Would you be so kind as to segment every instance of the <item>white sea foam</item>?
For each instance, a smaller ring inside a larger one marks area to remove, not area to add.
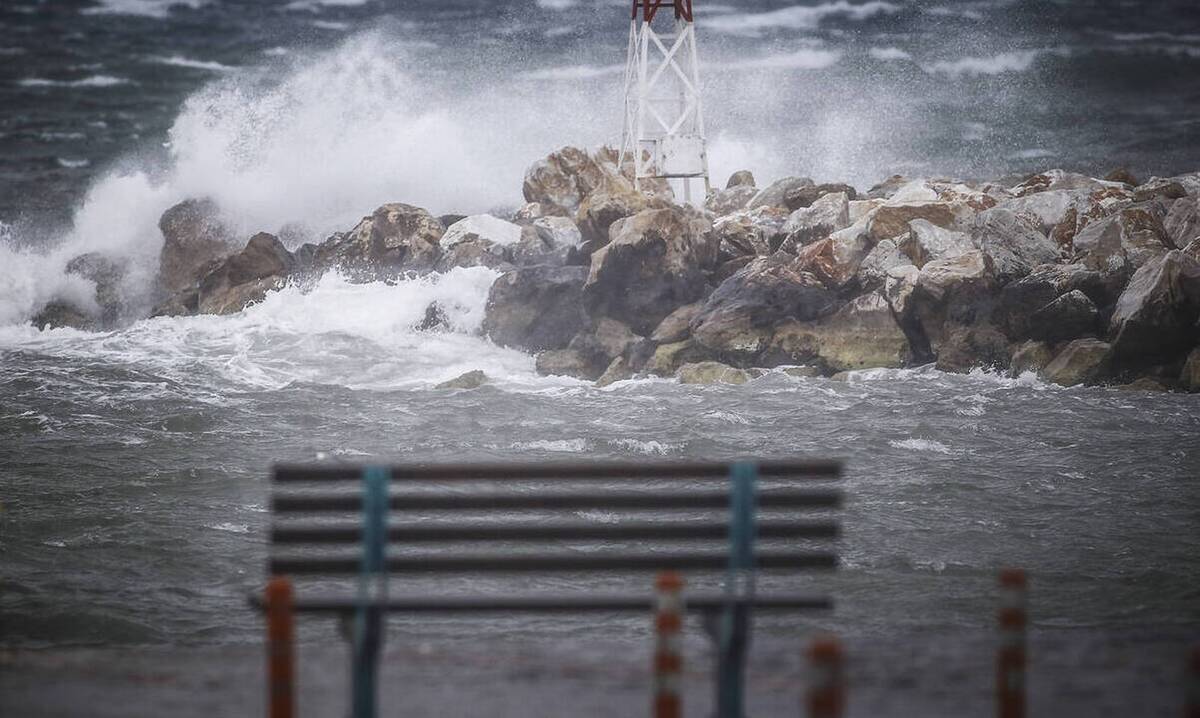
[[[216,523],[218,524],[207,525],[206,528],[219,531],[231,533],[245,534],[250,532],[250,527],[246,524],[240,524],[229,522]]]
[[[395,283],[354,284],[336,274],[328,274],[309,292],[293,286],[267,294],[264,300],[237,314],[225,316],[164,317],[142,320],[118,332],[90,333],[66,329],[39,331],[27,326],[0,326],[0,349],[24,348],[48,355],[134,365],[192,389],[209,380],[254,389],[279,389],[296,382],[338,385],[358,389],[422,388],[477,368],[509,386],[553,386],[561,383],[535,376],[533,357],[518,351],[500,348],[477,336],[488,292],[497,272],[477,267]],[[433,301],[440,304],[450,330],[422,332],[415,329]]]
[[[912,57],[910,53],[902,49],[892,46],[887,47],[872,47],[868,52],[869,56],[877,60],[886,62],[910,60]]]
[[[237,68],[214,61],[207,61],[194,59],[178,55],[172,56],[156,56],[148,58],[148,61],[158,64],[217,72],[230,72]]]
[[[110,14],[142,16],[159,19],[166,18],[174,8],[181,7],[195,9],[200,8],[207,4],[209,0],[99,0],[99,6],[86,8],[80,11],[84,14]]]
[[[43,78],[26,78],[18,81],[19,85],[25,87],[55,87],[78,88],[106,88],[121,85],[132,84],[130,79],[106,75],[95,75],[75,80],[55,80]]]
[[[521,78],[532,80],[559,80],[566,81],[587,79],[618,75],[625,69],[623,65],[607,65],[603,66],[589,65],[569,65],[545,68],[522,73]]]
[[[537,6],[544,9],[555,10],[564,10],[574,7],[578,4],[578,0],[536,0]]]
[[[949,447],[942,443],[934,440],[912,438],[903,440],[893,440],[889,441],[889,445],[895,448],[924,452],[929,452],[949,455],[953,453]]]
[[[988,76],[1006,73],[1021,72],[1028,70],[1039,57],[1052,51],[1041,49],[1032,49],[1005,52],[985,57],[970,56],[952,60],[942,60],[920,65],[929,74],[940,74],[956,78],[966,76]]]
[[[682,451],[682,445],[653,441],[649,441],[627,438],[610,440],[613,446],[628,452],[652,456],[667,456]]]
[[[814,5],[795,5],[761,13],[740,13],[716,16],[705,22],[705,29],[728,34],[747,35],[758,35],[765,31],[781,29],[805,30],[816,28],[826,17],[839,16],[855,20],[861,20],[881,14],[897,13],[902,9],[898,4],[876,0],[863,3],[852,3],[844,0]]]
[[[566,440],[537,440],[525,442],[516,442],[509,448],[521,451],[541,451],[557,453],[577,453],[585,451],[589,448],[588,440],[581,438]]]
[[[90,165],[90,161],[85,158],[70,158],[58,157],[55,162],[61,167],[68,169],[80,169],[88,167]]]
[[[790,53],[769,55],[753,58],[725,62],[714,66],[712,70],[723,71],[793,69],[807,70],[824,69],[837,63],[842,58],[842,53],[838,51],[819,49],[802,49]]]

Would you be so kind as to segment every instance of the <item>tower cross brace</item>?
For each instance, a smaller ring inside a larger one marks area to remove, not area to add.
[[[702,180],[706,197],[710,188],[692,0],[633,0],[625,75],[624,108],[625,112],[620,161],[623,167],[628,158],[634,163],[635,187],[641,179],[657,178],[677,179],[682,182],[685,202],[691,202],[691,180]],[[669,7],[673,10],[673,26],[666,34],[656,29],[654,21],[660,10]]]

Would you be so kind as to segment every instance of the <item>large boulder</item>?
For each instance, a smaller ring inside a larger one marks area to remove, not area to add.
[[[91,252],[74,257],[65,265],[65,274],[81,276],[95,285],[94,299],[99,310],[98,320],[101,326],[111,327],[118,322],[125,307],[124,284],[127,271],[127,262],[112,259],[97,252]]]
[[[1144,205],[1131,205],[1101,219],[1093,221],[1076,233],[1072,241],[1075,262],[1114,278],[1115,283],[1128,276],[1151,260],[1161,256],[1173,247],[1163,224],[1154,208]]]
[[[583,286],[588,274],[587,268],[575,266],[557,267],[541,265],[521,268],[506,273],[496,280],[489,293],[482,329],[485,334],[498,344],[533,351],[566,348],[572,339],[589,324],[582,307]]]
[[[1036,266],[1059,261],[1061,257],[1059,247],[1047,237],[1029,217],[1004,208],[997,207],[978,214],[971,229],[972,241],[990,260],[996,278],[1003,283],[1025,276]]]
[[[957,257],[975,248],[970,239],[965,233],[953,231],[938,226],[924,219],[919,218],[909,221],[909,233],[901,235],[895,246],[918,268],[923,267],[928,261]]]
[[[873,243],[867,233],[862,230],[862,223],[833,233],[830,237],[802,248],[797,255],[801,268],[815,275],[831,289],[841,289],[850,283],[857,275],[863,262],[873,248]]]
[[[1009,372],[1010,376],[1017,377],[1028,372],[1040,374],[1049,363],[1054,359],[1055,355],[1050,346],[1043,342],[1037,342],[1032,340],[1023,343],[1015,349],[1011,358]]]
[[[874,243],[886,239],[895,239],[908,234],[910,230],[910,222],[915,219],[922,219],[938,227],[951,228],[956,225],[956,217],[951,205],[939,202],[926,202],[924,203],[884,204],[875,209],[870,215],[867,231]]]
[[[749,371],[713,361],[683,364],[676,372],[676,377],[681,384],[698,384],[702,385],[721,384],[744,384],[753,378]]]
[[[1077,264],[1066,265],[1046,264],[1034,268],[1028,275],[1004,286],[999,293],[995,313],[996,323],[1013,340],[1031,336],[1031,319],[1035,313],[1069,292],[1080,291],[1098,308],[1108,307],[1115,299],[1101,274]]]
[[[1096,307],[1085,293],[1077,289],[1068,292],[1050,302],[1036,311],[1030,316],[1029,335],[1032,339],[1055,343],[1094,334],[1099,324],[1099,313]]]
[[[202,314],[227,314],[239,312],[248,305],[262,300],[267,292],[282,287],[295,267],[295,260],[276,236],[266,233],[258,233],[252,237],[242,251],[231,255],[199,282],[197,300],[197,311]]]
[[[884,287],[887,280],[888,272],[895,267],[906,266],[913,266],[911,259],[899,250],[896,243],[891,239],[881,241],[873,247],[860,264],[856,276],[857,284],[862,290],[867,291]]]
[[[999,202],[998,207],[1032,218],[1037,224],[1042,233],[1049,236],[1054,229],[1065,222],[1070,216],[1073,225],[1075,216],[1087,195],[1086,191],[1076,190],[1054,190],[1033,193]]]
[[[579,333],[571,341],[567,348],[577,352],[586,359],[602,373],[614,358],[627,356],[642,339],[636,335],[625,325],[615,320],[604,318],[596,322],[595,326]]]
[[[619,220],[630,217],[647,208],[654,207],[659,208],[669,206],[668,202],[660,199],[649,197],[644,193],[636,190],[631,182],[622,177],[606,176],[603,182],[583,199],[575,214],[575,220],[581,232],[583,239],[593,251],[607,244],[611,238],[610,227]]]
[[[31,318],[30,322],[35,328],[43,330],[58,328],[69,328],[83,330],[97,329],[96,318],[68,301],[55,300],[49,303]]]
[[[920,269],[910,296],[905,303],[903,313],[898,314],[902,326],[914,334],[910,337],[915,355],[922,356],[928,352],[939,356],[941,346],[957,327],[989,324],[994,301],[995,283],[989,262],[979,250],[973,250],[957,257],[929,262]]]
[[[172,294],[195,286],[199,279],[221,259],[236,250],[233,232],[221,218],[219,210],[215,202],[209,199],[189,199],[166,210],[160,219],[159,225],[164,241],[159,260],[159,283],[164,290]]]
[[[782,208],[791,211],[798,207],[788,207],[787,200],[788,194],[800,188],[816,186],[812,179],[804,177],[786,177],[772,183],[772,184],[758,192],[747,204],[747,210],[765,206]]]
[[[830,316],[815,322],[787,321],[776,328],[765,357],[771,364],[818,363],[829,372],[834,372],[884,367],[893,368],[905,366],[912,358],[907,338],[896,322],[887,301],[881,293],[873,292],[859,296]]]
[[[785,250],[794,252],[802,247],[827,238],[836,231],[849,227],[849,200],[847,194],[841,192],[825,194],[808,205],[792,212],[781,230],[786,236],[783,246]]]
[[[659,344],[668,344],[682,341],[691,336],[691,323],[699,314],[703,307],[702,301],[682,306],[663,319],[651,334],[650,339]]]
[[[405,272],[427,272],[433,270],[440,255],[440,241],[445,231],[442,222],[424,209],[403,203],[391,203],[380,207],[348,233],[334,235],[317,247],[313,262],[318,271],[336,267],[353,279],[363,281],[391,278]]]
[[[613,226],[611,242],[592,254],[590,271],[582,294],[589,315],[597,318],[609,317],[625,323],[640,335],[647,335],[676,308],[699,300],[708,291],[704,272],[715,266],[716,252],[708,221],[702,216],[683,209],[651,209],[619,221]]]
[[[712,232],[717,243],[720,258],[727,260],[744,256],[766,256],[772,252],[772,245],[777,247],[779,243],[778,239],[787,217],[785,211],[772,207],[761,207],[755,210],[741,211],[719,218],[714,222]]]
[[[706,198],[704,208],[718,216],[726,215],[744,209],[758,191],[753,185],[738,185],[722,190],[715,190]]]
[[[449,226],[440,240],[441,254],[435,265],[436,271],[445,272],[456,267],[468,267],[483,266],[491,268],[502,268],[511,263],[513,250],[522,239],[522,229],[519,225],[485,214],[466,217]]]
[[[1163,222],[1165,232],[1171,245],[1178,248],[1183,248],[1196,239],[1200,237],[1200,199],[1193,197],[1188,197],[1174,200]]]
[[[801,269],[799,259],[782,252],[756,259],[724,282],[710,295],[692,322],[692,337],[704,347],[734,362],[743,364],[752,362],[769,344],[775,325],[789,319],[811,321],[833,313],[838,305],[836,297],[817,277]]]
[[[1200,392],[1200,347],[1196,347],[1188,356],[1184,364],[1179,380],[1181,388],[1193,392]]]
[[[687,363],[707,361],[713,359],[715,353],[692,339],[660,345],[654,351],[639,368],[650,374],[663,377],[674,376],[679,367]]]
[[[1045,380],[1065,386],[1096,383],[1108,375],[1111,347],[1108,343],[1095,339],[1077,339],[1066,345],[1042,371],[1041,375]]]
[[[809,207],[823,197],[830,194],[845,194],[848,200],[856,200],[857,192],[854,187],[840,183],[826,183],[812,186],[806,185],[796,186],[786,192],[784,200],[786,207],[792,210]]]
[[[1095,179],[1078,173],[1073,173],[1060,169],[1052,169],[1028,177],[1022,182],[1013,187],[1013,195],[1024,196],[1036,193],[1058,190],[1082,190],[1091,191],[1109,189],[1125,189],[1122,183]]]
[[[953,373],[966,373],[976,368],[998,369],[1003,370],[1008,368],[1011,357],[1011,352],[1006,337],[1000,331],[990,324],[964,325],[954,323],[945,328],[943,337],[937,349],[936,366],[941,371]]]
[[[584,198],[599,186],[608,174],[597,160],[581,149],[573,147],[564,147],[531,165],[524,176],[523,193],[527,202],[537,202],[544,213],[571,216],[577,211]]]
[[[535,370],[542,375],[549,375],[566,376],[591,381],[599,379],[605,371],[605,365],[597,365],[594,358],[574,349],[563,349],[543,351],[536,356],[535,363]]]
[[[520,240],[511,247],[511,259],[514,264],[521,266],[544,264],[559,266],[578,263],[575,259],[583,239],[579,230],[571,218],[553,216],[536,218],[530,225],[523,228]]]
[[[1200,312],[1200,262],[1176,249],[1147,263],[1136,272],[1117,302],[1110,321],[1109,329],[1116,368],[1141,367],[1174,360],[1200,342],[1200,328],[1196,325]]]

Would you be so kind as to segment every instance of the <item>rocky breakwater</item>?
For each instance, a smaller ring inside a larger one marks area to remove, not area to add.
[[[158,314],[233,313],[287,282],[306,283],[333,269],[356,281],[387,281],[460,267],[487,266],[501,273],[490,290],[482,332],[495,343],[535,353],[538,371],[597,381],[601,385],[642,375],[738,383],[776,366],[804,375],[933,364],[944,371],[1032,371],[1056,383],[1132,385],[1144,389],[1200,390],[1200,173],[1138,183],[1124,171],[1099,179],[1054,169],[1012,183],[893,177],[861,193],[851,186],[788,176],[760,189],[749,171],[737,172],[700,207],[678,205],[665,182],[635,190],[629,167],[620,168],[611,148],[592,153],[568,146],[530,167],[522,187],[526,203],[507,216],[436,217],[423,209],[402,203],[383,205],[348,231],[289,251],[276,236],[261,232],[239,247],[210,201],[190,199],[164,214]],[[116,271],[93,256],[84,269],[107,276]],[[437,306],[428,308],[421,329],[439,324]]]

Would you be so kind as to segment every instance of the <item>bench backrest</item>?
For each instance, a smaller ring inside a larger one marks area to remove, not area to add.
[[[731,463],[612,463],[397,466],[375,468],[387,483],[387,554],[380,567],[388,574],[569,572],[722,571],[730,568]],[[273,473],[271,545],[268,573],[293,577],[351,577],[363,571],[364,507],[370,500],[363,476],[368,467],[345,465],[277,465]],[[813,547],[838,535],[838,522],[827,514],[840,505],[841,493],[828,484],[840,476],[841,464],[831,461],[755,463],[757,482],[752,498],[754,539],[765,540],[767,548],[754,552],[752,569],[832,569],[837,563],[833,551]],[[352,607],[350,596],[296,601],[298,610],[335,610]],[[484,608],[488,602],[477,597],[462,603],[452,595],[443,595],[445,608]],[[438,606],[438,596],[425,596],[428,611]],[[814,511],[827,515],[798,517],[797,513]],[[572,550],[581,542],[587,551]]]

